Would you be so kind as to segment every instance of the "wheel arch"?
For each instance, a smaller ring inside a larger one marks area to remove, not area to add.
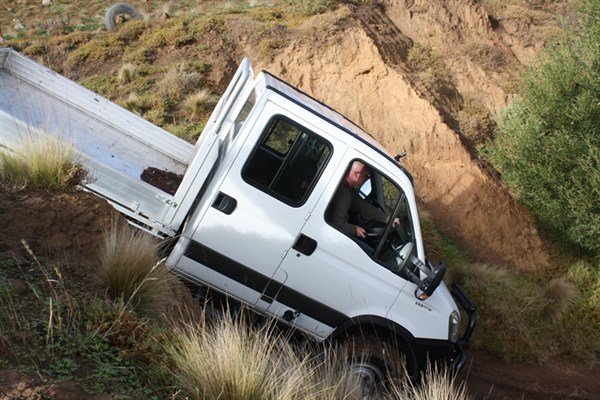
[[[408,364],[409,363],[419,370],[421,363],[417,357],[417,353],[415,349],[415,338],[406,328],[395,322],[380,316],[364,315],[351,318],[338,326],[330,335],[328,339],[333,342],[345,339],[354,335],[373,335],[381,339],[389,341],[398,346],[398,349],[406,355]]]

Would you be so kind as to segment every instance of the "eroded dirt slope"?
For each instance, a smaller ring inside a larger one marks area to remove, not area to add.
[[[533,270],[548,266],[548,257],[530,214],[518,203],[507,189],[474,158],[473,152],[450,126],[448,118],[454,106],[446,101],[433,102],[411,82],[406,72],[405,55],[412,43],[428,40],[433,47],[446,46],[451,50],[444,51],[457,79],[457,96],[471,96],[474,91],[491,109],[504,105],[508,96],[501,85],[502,77],[508,75],[517,58],[499,35],[495,34],[484,10],[475,2],[448,2],[422,1],[420,9],[427,7],[426,13],[416,13],[410,9],[416,7],[415,2],[389,1],[384,8],[350,9],[357,22],[340,31],[330,31],[326,34],[303,37],[295,41],[271,62],[258,66],[281,76],[310,94],[339,110],[370,132],[393,154],[407,150],[408,156],[402,161],[414,175],[417,194],[434,217],[436,224],[457,241],[476,260],[513,266],[526,270]],[[499,47],[505,65],[490,72],[462,55],[459,48],[473,39]]]
[[[41,191],[24,191],[13,193],[9,192],[0,194],[0,256],[8,258],[15,256],[25,256],[27,252],[23,244],[26,243],[34,254],[41,256],[93,259],[98,257],[104,232],[121,216],[107,202],[88,192],[54,194]]]

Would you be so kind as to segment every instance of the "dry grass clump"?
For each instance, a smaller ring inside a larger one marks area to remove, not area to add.
[[[203,89],[188,96],[184,103],[185,106],[191,113],[192,118],[197,118],[203,115],[210,107],[214,106],[215,102],[213,97],[208,89]]]
[[[0,151],[0,186],[5,190],[19,190],[24,188],[60,191],[69,191],[74,189],[88,177],[87,171],[78,163],[74,146],[48,134],[29,135],[22,142],[22,147],[14,152]]]
[[[167,270],[158,255],[162,243],[147,233],[135,229],[124,223],[114,222],[110,228],[106,231],[100,263],[97,273],[102,287],[110,298],[122,301],[127,307],[144,315],[148,315],[160,319],[174,300],[173,289],[178,283],[177,279]]]
[[[544,291],[543,295],[545,302],[542,312],[543,319],[553,322],[557,322],[561,320],[566,316],[570,309],[574,304],[577,291],[574,285],[563,278],[554,278],[549,282]]]
[[[172,101],[180,101],[187,95],[195,90],[202,84],[202,74],[188,69],[186,64],[180,64],[171,67],[156,84],[157,95],[163,99],[169,99]]]
[[[344,399],[349,400],[361,398],[356,383],[352,382],[347,364],[333,352],[326,352],[320,357],[315,357],[307,352],[297,351],[292,347],[287,335],[275,330],[274,325],[269,323],[261,327],[252,327],[243,321],[235,321],[227,315],[216,321],[203,322],[175,330],[173,343],[167,349],[175,365],[175,375],[182,388],[191,399],[249,400],[276,399]]]
[[[472,398],[468,393],[464,381],[460,383],[456,383],[456,376],[446,369],[441,369],[430,365],[423,374],[420,385],[416,385],[409,381],[405,381],[402,385],[396,385],[391,388],[390,395],[385,398],[389,400],[468,400]]]
[[[482,41],[475,41],[469,43],[464,46],[464,51],[470,58],[472,60],[492,72],[506,66],[507,60],[501,51],[496,47],[489,43]]]
[[[268,340],[264,331],[249,329],[241,324],[236,324],[231,319],[223,318],[211,325],[203,324],[191,325],[175,331],[173,347],[168,348],[176,366],[175,373],[183,389],[194,399],[221,399],[225,400],[281,398],[276,395],[286,386],[300,385],[294,352],[281,340]]]
[[[454,79],[450,71],[446,66],[442,57],[435,53],[433,49],[417,43],[408,51],[408,62],[413,72],[411,73],[412,79],[419,83],[432,93],[443,92],[446,87],[454,87]]]
[[[148,107],[147,101],[142,97],[139,96],[135,93],[130,93],[129,95],[122,103],[123,106],[130,111],[136,112],[140,114],[144,112]]]
[[[464,103],[463,107],[458,113],[456,117],[460,128],[461,134],[472,142],[476,146],[482,145],[492,139],[496,124],[489,111],[478,99],[472,99]]]
[[[124,63],[120,68],[118,72],[118,78],[120,82],[124,84],[129,83],[132,81],[135,76],[137,72],[137,68],[135,64],[131,63]]]

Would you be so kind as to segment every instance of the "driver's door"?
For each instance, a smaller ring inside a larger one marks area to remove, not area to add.
[[[275,298],[268,312],[281,318],[287,315],[292,318],[291,323],[300,328],[314,333],[325,338],[332,329],[349,318],[359,315],[376,315],[385,316],[385,311],[391,307],[407,281],[397,274],[387,260],[374,258],[386,256],[392,263],[394,251],[401,249],[400,237],[407,237],[400,231],[400,227],[393,228],[384,236],[389,239],[383,240],[384,231],[374,243],[378,252],[375,256],[366,252],[354,240],[332,225],[326,218],[328,206],[335,193],[336,187],[342,180],[349,164],[357,159],[356,155],[341,164],[335,174],[334,178],[299,235],[320,238],[318,245],[310,255],[293,248],[288,252],[278,271],[287,276],[286,284],[271,288]],[[392,211],[406,209],[397,205],[403,201],[400,188],[383,175],[374,164],[370,164],[372,175],[363,188],[363,195],[385,207],[391,207]],[[412,222],[407,222],[406,229],[412,234]],[[360,158],[367,164],[366,158]]]

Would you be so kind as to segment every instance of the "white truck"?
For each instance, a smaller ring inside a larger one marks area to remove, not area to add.
[[[327,340],[351,340],[366,357],[353,365],[356,373],[367,382],[383,382],[390,367],[403,355],[409,372],[420,371],[428,361],[441,361],[459,370],[466,361],[465,347],[476,324],[475,307],[458,285],[449,290],[442,280],[446,269],[442,262],[435,268],[426,260],[411,175],[364,130],[337,112],[267,72],[254,75],[248,60],[244,59],[194,146],[13,50],[0,48],[0,144],[6,151],[19,146],[25,136],[44,132],[76,145],[81,161],[94,177],[84,188],[106,199],[135,226],[174,243],[168,255],[167,266],[184,279],[222,293],[264,316],[271,316],[321,342]],[[369,173],[358,192],[361,198],[390,217],[386,223],[371,221],[363,215],[349,215],[349,222],[367,228],[367,238],[361,243],[330,220],[332,201],[354,160],[368,166]],[[141,178],[150,169],[177,180],[174,191],[155,187]],[[469,319],[461,326],[461,315]]]

